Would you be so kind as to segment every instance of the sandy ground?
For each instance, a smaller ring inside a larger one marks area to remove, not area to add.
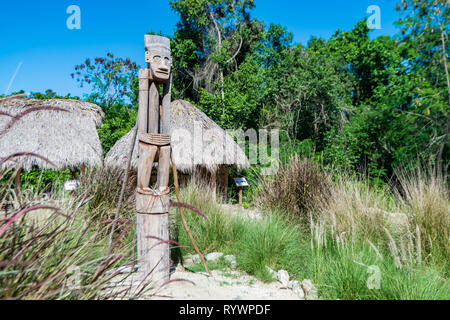
[[[276,281],[269,283],[264,283],[254,277],[239,271],[229,269],[227,270],[214,270],[211,277],[206,273],[201,272],[195,273],[177,268],[170,278],[172,282],[159,289],[150,289],[145,293],[140,295],[139,299],[160,300],[300,300],[300,297],[293,291],[284,287],[280,282]],[[132,288],[129,294],[120,298],[127,299],[131,297],[142,288],[138,273],[119,275],[114,281],[118,286],[109,292],[119,292],[125,288]],[[225,212],[232,215],[237,215],[252,219],[261,219],[261,214],[255,210],[247,210],[235,205],[222,205]]]
[[[209,277],[207,273],[201,273],[185,272],[178,270],[171,275],[172,282],[159,289],[149,289],[137,299],[154,300],[300,300],[299,296],[289,289],[282,287],[282,284],[277,281],[270,283],[264,283],[251,276],[238,271],[226,270],[221,271],[217,270],[212,271],[213,277]],[[118,286],[111,290],[109,294],[119,292],[125,288],[132,286],[130,293],[125,296],[116,296],[120,299],[129,299],[138,291],[140,282],[138,277],[138,273],[118,276],[114,281]],[[179,279],[187,280],[189,281],[178,281]]]

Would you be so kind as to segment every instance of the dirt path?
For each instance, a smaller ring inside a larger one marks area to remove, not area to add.
[[[158,290],[150,290],[139,297],[139,299],[152,300],[300,300],[299,296],[291,290],[283,287],[277,280],[271,283],[264,283],[251,276],[241,272],[229,270],[216,270],[212,271],[213,277],[210,277],[205,273],[183,272],[177,269],[171,276],[171,280],[176,280]],[[115,287],[112,292],[120,292],[120,290],[128,286],[133,286],[131,294],[126,297],[121,297],[126,299],[133,295],[139,287],[138,273],[130,274],[124,281],[125,275],[119,276],[114,282],[121,285]],[[178,281],[179,278],[188,281]]]
[[[270,283],[265,283],[243,272],[232,269],[220,270],[213,270],[211,278],[207,273],[186,271],[178,267],[170,277],[172,282],[160,289],[149,289],[144,293],[139,295],[138,299],[153,300],[304,300],[304,294],[300,295],[293,290],[288,288],[280,282],[276,280]],[[128,299],[140,291],[142,282],[139,279],[139,274],[136,272],[129,274],[124,274],[119,276],[114,279],[111,287],[108,291],[109,294],[122,291],[125,288],[131,288],[130,292],[125,296],[119,298],[122,299]],[[234,215],[253,220],[257,220],[262,218],[262,214],[256,210],[245,209],[236,205],[229,205],[223,204],[222,208],[226,214]]]

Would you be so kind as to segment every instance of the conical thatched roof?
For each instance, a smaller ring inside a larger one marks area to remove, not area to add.
[[[0,102],[0,159],[5,158],[13,154],[25,152],[38,154],[50,160],[56,167],[39,158],[29,156],[19,157],[4,163],[2,167],[17,167],[19,162],[25,170],[30,170],[34,164],[42,169],[56,169],[77,168],[84,164],[92,166],[97,165],[102,165],[102,147],[96,129],[101,125],[104,115],[100,107],[94,104],[73,100],[56,99],[48,100],[42,100],[23,98],[15,98]],[[54,107],[66,110],[66,112],[54,110],[42,110],[29,113],[17,120],[6,132],[1,132],[9,126],[13,118],[1,113],[6,113],[14,117],[25,111],[36,107]]]
[[[193,172],[197,166],[202,166],[211,172],[216,171],[220,165],[237,165],[238,169],[249,168],[249,162],[244,153],[232,137],[222,129],[203,112],[188,102],[183,100],[175,100],[171,105],[172,150],[176,164],[178,170],[187,173]],[[129,151],[133,136],[133,129],[116,143],[106,156],[105,161],[105,166],[125,168],[127,162]],[[137,158],[138,150],[136,140],[131,165],[136,171],[137,165]]]

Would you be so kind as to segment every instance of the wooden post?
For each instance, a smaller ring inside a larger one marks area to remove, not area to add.
[[[76,180],[76,173],[75,169],[70,169],[72,180]]]
[[[22,167],[18,167],[16,170],[14,178],[14,188],[16,196],[19,202],[20,202],[20,195],[21,185],[21,181],[20,176],[21,178]]]
[[[243,187],[239,187],[239,205],[242,206],[243,204]]]
[[[216,195],[217,189],[217,171],[213,171],[212,173],[211,171],[211,188],[213,200],[216,201],[217,197]]]
[[[162,240],[169,240],[169,214],[146,214],[138,213],[136,225],[137,229],[138,263],[138,267],[142,277],[157,283],[158,282],[164,282],[168,280],[170,263],[169,244],[165,243],[157,245]]]
[[[227,202],[227,198],[228,178],[228,166],[226,165],[222,165],[219,167],[217,180],[218,184],[218,192],[223,200],[223,201]]]
[[[243,187],[248,187],[249,185],[245,178],[234,178],[234,180],[239,191],[239,205],[242,206],[243,204]]]
[[[86,174],[86,165],[83,163],[80,169],[80,173],[81,177],[79,178],[83,178]]]
[[[164,89],[162,102],[161,123],[161,132],[164,134],[171,134],[171,83],[171,76],[170,79],[164,84],[163,91]]]
[[[170,146],[162,146],[159,150],[158,170],[156,188],[160,189],[158,190],[163,190],[167,188],[169,184],[169,176],[170,154],[171,150]]]
[[[140,141],[139,144],[139,150],[140,150],[138,162],[138,176],[137,180],[139,189],[144,189],[149,188],[153,163],[158,149],[157,147],[144,143]]]

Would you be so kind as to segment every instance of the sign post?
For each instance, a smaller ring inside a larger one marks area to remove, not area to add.
[[[244,178],[234,178],[235,183],[239,190],[239,205],[242,206],[243,202],[243,188],[245,187],[249,187],[249,185],[246,179]]]

